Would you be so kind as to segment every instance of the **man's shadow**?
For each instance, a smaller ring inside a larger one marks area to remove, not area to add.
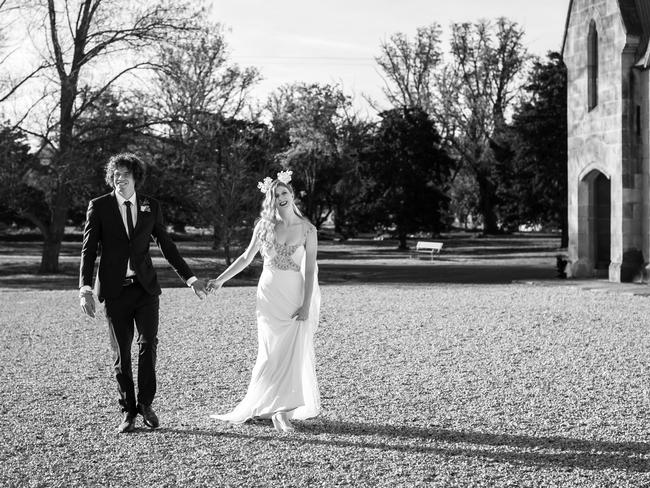
[[[180,434],[291,442],[306,445],[322,445],[336,447],[347,447],[451,456],[475,457],[506,463],[553,467],[557,466],[595,470],[613,469],[637,472],[650,472],[650,442],[628,442],[594,441],[556,436],[538,437],[523,435],[499,434],[455,430],[433,427],[428,428],[318,419],[294,422],[296,433],[288,435],[279,435],[273,431],[270,422],[262,421],[248,422],[245,427],[185,430],[163,428],[158,431]],[[263,427],[263,433],[252,432],[249,427]],[[404,440],[419,440],[423,442],[404,442]]]

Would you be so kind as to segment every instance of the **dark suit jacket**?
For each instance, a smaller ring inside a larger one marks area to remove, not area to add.
[[[121,293],[129,257],[133,269],[142,287],[151,295],[159,295],[161,291],[149,252],[150,243],[153,239],[161,250],[163,255],[181,278],[186,281],[194,275],[181,256],[166,230],[159,202],[148,196],[137,194],[137,219],[133,238],[129,240],[120,212],[114,191],[90,201],[84,231],[81,258],[79,286],[93,286],[93,271],[98,251],[101,250],[97,279],[95,285],[95,290],[100,301],[118,297]]]

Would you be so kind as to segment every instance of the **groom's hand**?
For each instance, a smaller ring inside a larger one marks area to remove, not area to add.
[[[95,302],[92,293],[85,293],[80,296],[80,305],[83,312],[92,318],[95,318]]]
[[[191,286],[195,294],[198,298],[202,300],[208,296],[208,293],[206,289],[204,280],[200,279],[197,279],[197,280],[193,282]]]

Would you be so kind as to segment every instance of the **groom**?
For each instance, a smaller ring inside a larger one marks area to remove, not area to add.
[[[158,427],[159,421],[151,406],[156,392],[156,364],[159,316],[159,296],[161,291],[149,252],[150,240],[154,239],[168,262],[201,300],[207,296],[204,281],[197,279],[181,256],[167,232],[159,202],[136,192],[145,175],[145,165],[141,159],[131,153],[121,153],[111,157],[106,167],[105,180],[115,191],[91,200],[88,207],[81,254],[80,275],[80,306],[89,317],[96,317],[92,286],[94,264],[99,250],[100,257],[95,289],[99,301],[104,303],[111,345],[114,355],[114,367],[124,418],[118,429],[119,433],[134,431],[136,415],[140,412],[146,425],[152,428]],[[138,376],[138,391],[136,399],[131,363],[131,348],[134,332],[134,323],[137,330],[137,341],[139,345]]]

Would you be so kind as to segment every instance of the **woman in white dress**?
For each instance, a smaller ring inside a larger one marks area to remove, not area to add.
[[[292,171],[282,171],[274,181],[267,177],[257,185],[265,195],[261,212],[248,247],[218,278],[209,281],[208,290],[215,291],[249,265],[259,250],[264,260],[264,264],[257,288],[257,307],[258,353],[246,395],[230,413],[210,415],[213,418],[235,424],[242,423],[252,418],[271,419],[276,430],[283,432],[294,430],[290,419],[306,419],[318,415],[320,410],[320,397],[315,371],[313,336],[318,324],[320,308],[320,292],[318,287],[316,258],[317,246],[316,228],[295,207],[293,190],[290,185]]]

